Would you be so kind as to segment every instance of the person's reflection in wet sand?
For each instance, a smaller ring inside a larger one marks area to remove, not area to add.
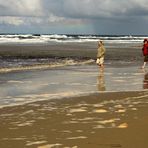
[[[97,79],[97,83],[98,91],[105,91],[106,90],[105,86],[104,73],[104,69],[100,69],[99,72]]]
[[[148,89],[148,72],[145,72],[143,83],[143,89]]]

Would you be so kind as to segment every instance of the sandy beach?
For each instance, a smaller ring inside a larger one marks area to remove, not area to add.
[[[0,131],[1,129],[0,138],[0,146],[10,148],[14,147],[18,148],[22,147],[35,148],[51,148],[53,147],[64,148],[71,147],[69,148],[79,147],[84,148],[82,147],[91,148],[89,147],[98,148],[132,148],[130,147],[138,148],[140,147],[145,148],[148,146],[147,137],[147,133],[148,129],[147,126],[148,122],[147,115],[148,101],[147,103],[148,92],[115,92],[113,93],[104,93],[78,97],[67,98],[60,100],[56,100],[36,102],[18,106],[6,108],[1,109],[1,115],[0,122],[1,120]]]
[[[141,50],[137,47],[118,47],[117,45],[107,48],[104,70],[99,70],[95,63],[96,55],[96,44],[90,43],[83,43],[75,44],[69,43],[63,44],[43,45],[0,45],[1,66],[0,79],[0,123],[0,147],[5,148],[91,148],[148,148],[147,135],[147,125],[148,91],[148,79],[147,68],[144,70],[140,69],[142,62]]]

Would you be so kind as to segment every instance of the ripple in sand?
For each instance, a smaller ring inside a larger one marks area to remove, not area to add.
[[[62,122],[65,124],[75,124],[80,122],[77,121],[70,121],[66,122]]]
[[[135,111],[139,110],[136,108],[131,108],[131,110]]]
[[[70,111],[70,113],[81,112],[85,112],[87,110],[83,109],[79,108],[81,109],[70,109],[69,113]]]
[[[47,143],[47,141],[34,141],[36,142],[31,142],[26,144],[26,146],[28,146],[40,144]]]
[[[96,126],[92,129],[97,129],[104,128],[106,127],[102,125],[98,125]]]
[[[63,130],[65,131],[61,131],[61,133],[72,133],[72,132],[68,130]]]
[[[121,113],[125,113],[127,111],[124,109],[120,109],[114,112]]]
[[[70,147],[67,146],[62,148],[78,148],[78,146],[74,146]]]
[[[31,121],[26,121],[28,122],[18,124],[17,126],[21,127],[26,126],[32,126],[35,121],[33,120]]]
[[[125,108],[121,105],[116,105],[113,107],[118,108]]]
[[[51,144],[39,146],[36,148],[52,148],[61,146],[63,145],[58,143],[56,144]]]
[[[84,136],[80,136],[78,137],[70,137],[65,139],[70,140],[81,139],[86,139],[88,137]]]
[[[104,113],[109,112],[107,110],[103,109],[97,109],[93,111],[96,113]]]
[[[99,104],[94,104],[93,107],[103,107],[105,105]]]
[[[91,121],[95,119],[91,117],[85,117],[80,119],[76,119],[74,120],[81,121]]]
[[[105,124],[109,123],[113,123],[118,120],[120,119],[107,119],[109,120],[98,121],[98,123]]]
[[[128,124],[127,123],[123,123],[119,125],[118,128],[127,128],[128,126]]]
[[[21,116],[33,114],[35,112],[33,110],[29,110],[25,112],[24,112],[21,114],[19,115]]]

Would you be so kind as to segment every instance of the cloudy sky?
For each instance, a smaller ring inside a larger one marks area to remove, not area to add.
[[[0,0],[0,33],[41,33],[45,34],[46,33],[63,34],[67,33],[68,34],[111,34],[115,35],[116,34],[125,34],[129,35],[136,34],[143,34],[148,35],[148,1],[146,0],[86,0]]]

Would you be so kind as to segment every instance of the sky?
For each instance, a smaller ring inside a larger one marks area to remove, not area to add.
[[[148,1],[146,0],[85,0],[0,0],[0,33],[21,33],[26,34],[30,33],[39,34],[82,34],[119,35],[148,35]]]

